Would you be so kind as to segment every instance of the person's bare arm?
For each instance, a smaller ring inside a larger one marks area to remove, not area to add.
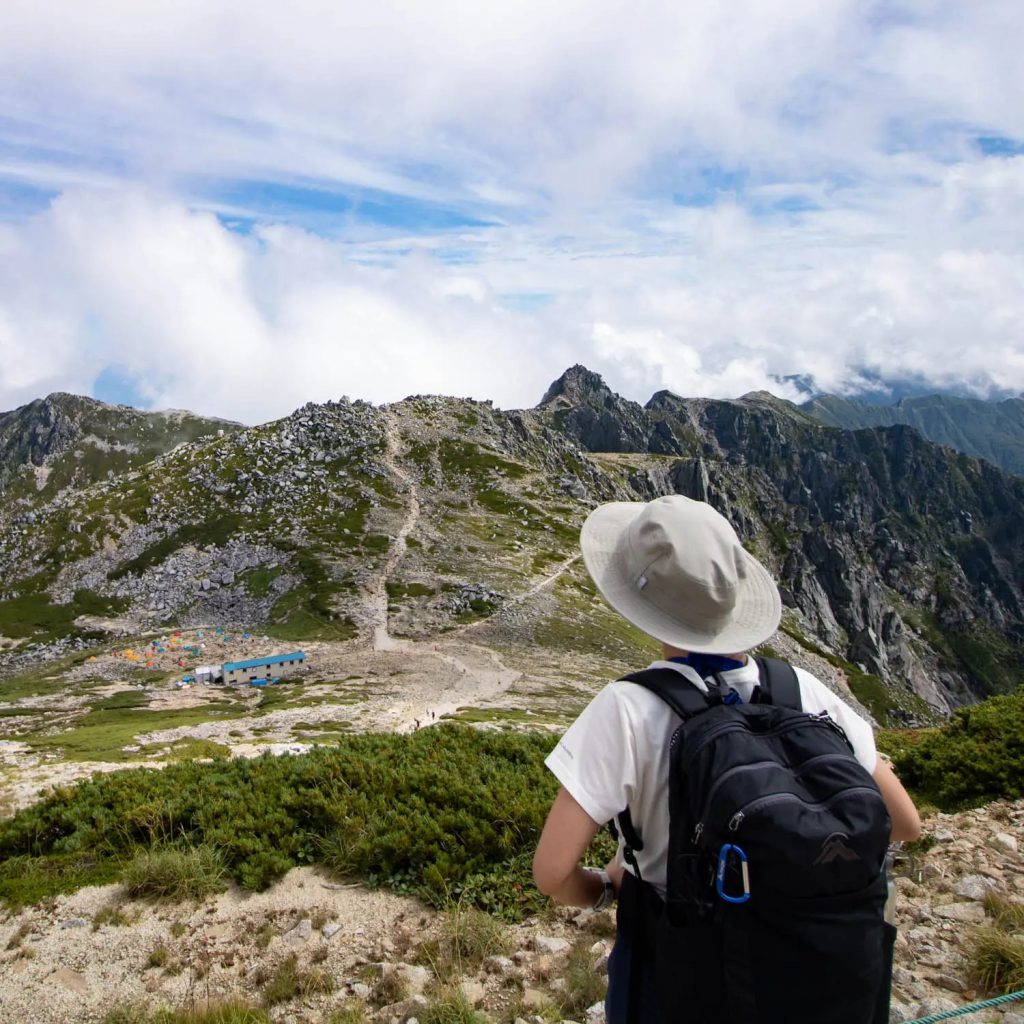
[[[539,890],[558,903],[576,906],[593,906],[603,892],[603,883],[598,875],[581,867],[579,863],[588,846],[600,827],[564,788],[560,788],[548,816],[540,838],[533,862],[533,878]],[[618,887],[618,872],[611,877]]]
[[[921,833],[921,823],[919,814],[911,798],[891,768],[882,757],[879,757],[872,777],[880,789],[892,822],[891,838],[895,841],[913,841],[919,838]]]

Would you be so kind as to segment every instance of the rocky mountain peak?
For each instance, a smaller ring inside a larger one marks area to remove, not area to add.
[[[541,407],[548,406],[563,397],[574,404],[595,398],[616,397],[600,375],[588,369],[581,364],[576,364],[564,372],[561,376],[552,383],[539,403]]]

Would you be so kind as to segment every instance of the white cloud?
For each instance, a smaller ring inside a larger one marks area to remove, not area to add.
[[[727,396],[770,385],[773,374],[813,374],[824,388],[857,389],[863,372],[920,378],[941,386],[1024,388],[1018,326],[1024,311],[1024,156],[982,156],[973,141],[979,134],[1024,139],[1024,66],[1016,54],[1024,16],[1017,0],[962,5],[849,0],[705,2],[598,0],[540,3],[297,0],[288,4],[223,0],[153,0],[143,14],[128,0],[9,0],[0,6],[0,181],[62,191],[50,209],[0,223],[0,408],[58,388],[87,392],[101,369],[119,367],[154,401],[256,421],[341,392],[382,401],[419,391],[471,394],[507,405],[531,405],[565,365],[584,361],[630,397],[645,400],[656,388]],[[377,190],[392,195],[395,215],[387,224],[339,216],[318,237],[287,224],[294,210],[268,215],[259,191],[266,184]],[[403,215],[395,196],[485,217],[488,227],[421,227]],[[247,234],[229,231],[213,213],[255,221]]]
[[[541,341],[535,325],[494,307],[481,278],[449,270],[425,258],[406,260],[399,269],[369,269],[350,260],[343,247],[292,229],[272,227],[246,239],[227,230],[211,215],[189,211],[180,203],[138,192],[125,197],[76,192],[63,197],[46,213],[4,233],[0,253],[0,407],[7,407],[59,387],[87,392],[103,366],[117,366],[158,407],[183,407],[254,423],[283,415],[306,401],[349,395],[386,402],[417,392],[453,393],[513,403],[521,393],[540,394],[548,379],[534,357]]]

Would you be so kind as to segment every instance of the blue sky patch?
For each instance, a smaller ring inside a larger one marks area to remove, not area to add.
[[[150,405],[148,401],[139,391],[136,384],[113,367],[106,367],[96,378],[92,387],[92,396],[98,400],[112,404],[122,404],[131,406],[138,409],[148,409]]]
[[[11,181],[6,181],[0,178],[0,220],[12,220],[38,213],[47,208],[58,193],[54,189]]]
[[[477,213],[464,211],[451,205],[374,190],[344,190],[262,181],[241,181],[212,191],[210,199],[232,211],[221,215],[225,223],[237,223],[244,228],[247,221],[266,220],[284,221],[316,233],[332,234],[354,227],[385,228],[402,232],[444,231],[492,225],[497,222]]]
[[[1004,136],[979,136],[976,140],[976,144],[981,153],[986,156],[1006,157],[1024,155],[1024,142]]]

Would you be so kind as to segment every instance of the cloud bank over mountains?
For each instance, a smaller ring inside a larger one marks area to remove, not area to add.
[[[158,2],[140,11],[122,0],[10,1],[0,16],[0,409],[60,388],[258,422],[342,393],[383,402],[424,390],[492,398],[504,406],[531,405],[566,364],[583,361],[629,397],[645,399],[657,388],[728,398],[758,387],[795,397],[778,378],[810,374],[820,389],[851,393],[878,378],[983,394],[1024,389],[1024,70],[1016,51],[1024,20],[1019,4],[819,2],[477,4]]]

